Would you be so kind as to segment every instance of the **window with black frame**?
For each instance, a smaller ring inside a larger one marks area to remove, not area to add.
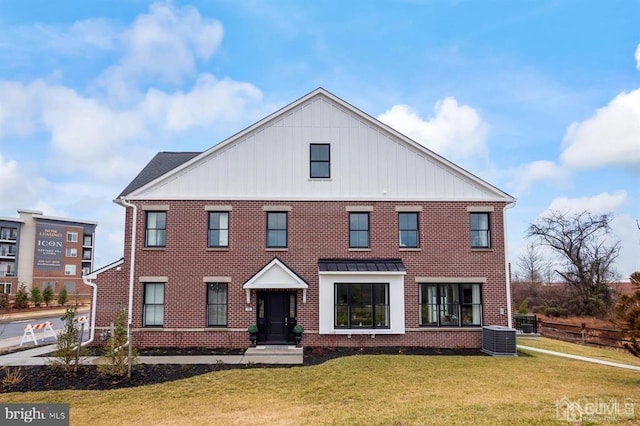
[[[445,327],[478,326],[482,325],[482,288],[481,284],[470,283],[460,284],[443,283],[439,284],[426,284],[420,284],[420,326],[426,326]]]
[[[418,212],[410,212],[408,213],[398,213],[399,235],[399,244],[400,248],[419,248],[418,219]]]
[[[310,144],[310,178],[330,178],[330,144]]]
[[[227,248],[229,245],[229,212],[209,212],[208,239],[208,247],[213,248]]]
[[[370,243],[369,234],[370,225],[369,222],[369,212],[356,212],[358,213],[351,212],[349,215],[349,248],[369,248]]]
[[[148,211],[146,214],[146,232],[145,247],[165,247],[166,243],[166,212],[160,212]]]
[[[266,244],[267,248],[287,248],[287,212],[267,212],[267,240]]]
[[[490,248],[490,213],[470,213],[471,237],[471,244],[472,248]]]
[[[227,283],[207,283],[207,326],[214,327],[227,326],[228,298],[228,287]]]
[[[335,328],[355,329],[366,329],[389,328],[389,320],[390,316],[389,305],[389,283],[336,283],[334,289],[335,304],[334,309],[334,324]]]

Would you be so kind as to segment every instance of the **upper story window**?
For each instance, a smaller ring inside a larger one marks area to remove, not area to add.
[[[369,212],[359,212],[355,213],[351,212],[349,215],[349,248],[369,248]]]
[[[398,213],[399,233],[399,246],[402,248],[419,248],[418,216],[419,217],[417,212],[410,212],[408,213]]]
[[[0,239],[5,240],[16,240],[17,238],[17,228],[13,228],[4,227],[0,228]]]
[[[83,245],[86,246],[92,246],[92,235],[84,235],[83,238]]]
[[[148,211],[146,213],[146,234],[145,247],[165,247],[166,243],[166,212]]]
[[[66,241],[75,243],[78,242],[78,232],[67,232],[67,236]]]
[[[66,257],[77,257],[77,248],[66,248]]]
[[[227,248],[229,245],[228,241],[229,225],[229,212],[209,212],[208,239],[208,247],[215,248]]]
[[[330,178],[330,144],[310,144],[310,178]]]
[[[490,213],[470,213],[471,243],[471,248],[490,248]]]
[[[72,265],[69,264],[65,265],[65,275],[69,275],[74,276],[76,275],[76,265]]]
[[[267,212],[267,248],[287,248],[287,212]]]

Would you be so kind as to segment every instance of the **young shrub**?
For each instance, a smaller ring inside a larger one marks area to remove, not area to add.
[[[51,285],[49,283],[45,288],[42,293],[42,299],[46,306],[49,307],[49,305],[53,299],[54,295],[53,289]]]
[[[516,312],[518,314],[525,314],[525,316],[528,312],[528,299],[525,298],[519,306]]]
[[[63,286],[58,295],[57,301],[60,306],[65,306],[68,300],[68,293],[66,287],[67,286]]]
[[[27,292],[25,284],[21,284],[16,294],[15,298],[14,307],[20,309],[24,309],[28,308],[29,304],[29,296]]]
[[[54,358],[51,363],[55,366],[59,366],[67,370],[71,369],[72,365],[77,366],[80,357],[86,356],[86,348],[80,347],[80,326],[75,319],[76,311],[76,307],[69,307],[61,318],[63,322],[63,330],[59,332],[56,346],[56,350],[52,354]]]
[[[8,308],[9,304],[9,295],[5,293],[0,293],[0,309],[4,309]]]
[[[37,307],[41,306],[43,299],[42,293],[38,287],[34,285],[31,290],[30,295],[30,301]]]
[[[103,374],[122,376],[126,375],[128,371],[128,347],[126,346],[127,340],[127,313],[121,306],[116,313],[115,319],[113,325],[113,331],[107,340],[105,348],[105,356],[107,363],[98,366],[98,370]],[[137,357],[137,352],[133,349],[131,363],[135,365]]]
[[[21,368],[19,367],[14,369],[4,366],[6,367],[2,367],[2,371],[4,372],[4,376],[0,382],[4,386],[9,386],[16,385],[23,381],[24,376],[21,372]]]

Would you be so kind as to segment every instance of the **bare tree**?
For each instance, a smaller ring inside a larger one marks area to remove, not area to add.
[[[571,214],[564,212],[552,211],[529,226],[527,233],[529,237],[536,237],[541,244],[551,247],[563,260],[563,266],[555,271],[562,279],[576,290],[575,302],[578,306],[578,311],[583,315],[603,315],[612,303],[612,291],[608,284],[616,278],[614,264],[619,254],[620,246],[620,241],[609,242],[611,227],[612,215],[608,214],[596,216],[587,211]]]
[[[539,246],[529,242],[525,251],[517,258],[516,263],[517,271],[516,275],[520,281],[530,283],[541,283],[550,281],[552,266],[551,262],[545,258],[541,251]]]

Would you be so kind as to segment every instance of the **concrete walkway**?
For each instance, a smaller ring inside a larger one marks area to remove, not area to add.
[[[170,356],[138,356],[138,362],[142,364],[215,364],[219,363],[230,364],[270,364],[293,365],[303,364],[303,349],[292,346],[282,346],[278,348],[259,346],[255,348],[249,348],[243,355],[192,355]],[[55,359],[43,355],[52,353],[57,348],[54,343],[0,356],[0,366],[13,366],[48,365]],[[82,364],[94,365],[105,361],[103,357],[91,356],[80,359]]]
[[[549,355],[557,356],[582,361],[614,367],[640,371],[640,366],[636,366],[592,358],[577,355],[573,355],[559,352],[536,348],[531,347],[522,345],[517,345],[518,350],[519,349],[542,353]]]

